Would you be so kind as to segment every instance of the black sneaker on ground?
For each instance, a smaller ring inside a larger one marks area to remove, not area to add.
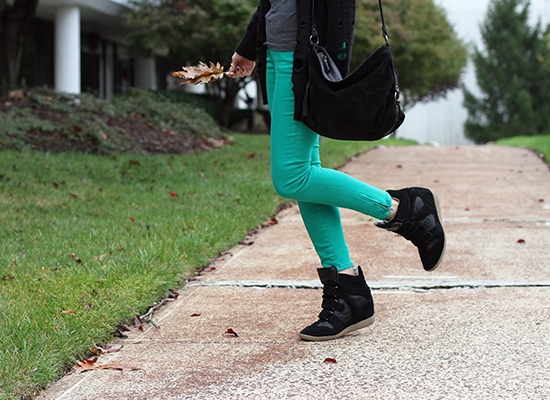
[[[355,276],[343,274],[339,274],[335,267],[319,268],[318,272],[320,279],[324,286],[323,293],[322,311],[319,315],[319,320],[301,331],[299,335],[301,339],[311,341],[319,341],[335,339],[355,330],[371,325],[374,321],[374,307],[370,289],[366,283],[362,270],[358,267],[359,275]]]
[[[438,198],[435,192],[426,188],[412,187],[399,190],[388,190],[388,193],[394,198],[398,199],[400,204],[396,215],[392,220],[388,221],[375,222],[376,226],[390,231],[394,231],[413,243],[417,247],[423,266],[426,271],[432,271],[436,269],[442,260],[445,249],[445,236],[441,220],[441,212]]]

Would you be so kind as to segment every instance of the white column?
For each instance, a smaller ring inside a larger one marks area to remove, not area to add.
[[[134,85],[135,87],[146,90],[157,90],[156,73],[155,58],[136,58],[135,60]]]
[[[54,83],[56,91],[77,94],[81,93],[81,52],[80,29],[80,9],[77,7],[61,7],[56,10],[55,23],[55,68]]]
[[[104,75],[105,83],[105,91],[104,98],[107,100],[111,100],[114,94],[115,84],[115,48],[112,42],[105,42],[105,58],[103,61],[105,64],[105,77]]]

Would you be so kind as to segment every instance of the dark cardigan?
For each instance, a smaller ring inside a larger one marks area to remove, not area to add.
[[[315,8],[316,20],[319,33],[320,44],[324,45],[344,77],[348,74],[352,49],[356,7],[356,0],[315,0]],[[295,101],[294,119],[299,120],[302,113],[302,105],[308,78],[307,60],[309,39],[311,35],[311,18],[312,0],[296,0],[298,17],[297,44],[294,53],[293,71],[292,78]],[[238,54],[250,60],[257,61],[256,70],[259,76],[264,104],[267,104],[266,85],[266,41],[265,16],[269,10],[271,5],[269,0],[259,0],[259,6],[249,22],[245,34],[235,50]]]

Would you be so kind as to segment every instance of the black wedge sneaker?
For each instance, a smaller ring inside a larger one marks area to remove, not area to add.
[[[438,198],[435,192],[426,188],[412,187],[399,190],[389,190],[387,191],[391,196],[399,201],[399,207],[395,216],[392,220],[387,221],[375,222],[376,226],[387,230],[395,232],[411,242],[418,248],[418,252],[424,268],[427,271],[432,271],[436,269],[442,260],[445,249],[445,236],[441,220],[441,212]]]
[[[355,330],[371,325],[374,321],[374,307],[370,289],[366,283],[362,270],[358,266],[358,276],[339,274],[335,267],[318,269],[318,274],[323,285],[323,293],[322,312],[318,315],[319,320],[301,331],[299,335],[301,339],[311,341],[321,341],[335,339]]]

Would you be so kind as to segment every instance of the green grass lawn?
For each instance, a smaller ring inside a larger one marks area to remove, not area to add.
[[[522,147],[531,149],[536,151],[543,155],[546,161],[550,163],[550,135],[539,135],[535,136],[520,136],[511,138],[501,139],[496,142],[497,144],[511,146]]]
[[[53,154],[48,153],[0,151],[0,399],[5,400],[28,396],[58,378],[93,346],[110,339],[117,325],[143,313],[172,289],[177,289],[187,277],[244,238],[246,234],[270,217],[285,200],[277,196],[271,185],[269,170],[269,137],[265,135],[235,135],[236,145],[193,155],[135,155],[97,156],[75,153]],[[324,140],[322,146],[322,156],[326,166],[336,167],[350,157],[380,144]],[[385,140],[384,145],[409,144],[403,141]]]

